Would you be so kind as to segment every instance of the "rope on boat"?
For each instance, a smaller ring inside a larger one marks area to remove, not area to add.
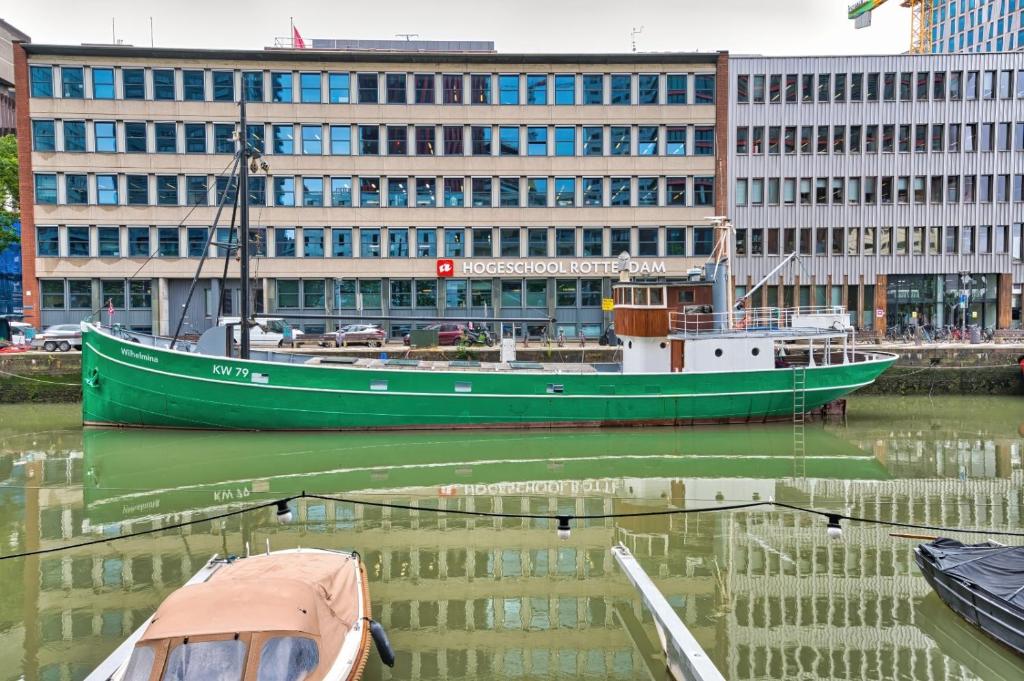
[[[81,383],[71,383],[45,380],[13,373],[2,370],[0,370],[0,374],[35,382],[47,384],[76,387],[81,387]]]

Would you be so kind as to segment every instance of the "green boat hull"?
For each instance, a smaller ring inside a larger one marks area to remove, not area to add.
[[[457,371],[288,364],[206,356],[137,344],[83,325],[83,419],[86,424],[158,427],[261,430],[433,429],[501,426],[630,425],[686,425],[700,423],[756,422],[791,416],[794,407],[793,369],[732,372],[644,374]],[[864,361],[806,369],[805,408],[812,410],[870,383],[896,360],[895,356],[877,353]]]

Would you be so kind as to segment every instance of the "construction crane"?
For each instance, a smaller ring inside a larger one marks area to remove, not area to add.
[[[910,54],[930,54],[932,50],[932,35],[935,0],[903,0],[900,6],[911,9]],[[856,21],[855,28],[861,28],[870,26],[870,17],[873,10],[886,3],[888,0],[861,0],[848,7],[848,18]]]

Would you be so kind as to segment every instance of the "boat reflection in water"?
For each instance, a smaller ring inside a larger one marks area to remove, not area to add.
[[[1024,664],[991,674],[937,644],[917,606],[931,593],[912,560],[914,542],[889,538],[887,528],[845,523],[842,542],[827,540],[822,520],[778,509],[573,522],[571,538],[561,542],[547,520],[471,517],[307,499],[293,502],[294,524],[278,525],[273,509],[20,561],[0,600],[0,659],[16,660],[14,678],[77,681],[212,554],[303,546],[359,550],[369,570],[376,618],[386,627],[399,658],[393,671],[371,658],[366,679],[644,679],[664,666],[645,658],[655,635],[627,581],[616,571],[608,549],[620,540],[630,548],[728,679],[904,679],[919,681],[1024,678]],[[1019,404],[986,404],[962,416],[950,403],[862,398],[851,404],[851,425],[807,426],[807,457],[794,457],[792,431],[787,425],[728,428],[422,433],[272,434],[89,430],[82,441],[39,442],[0,455],[0,475],[16,485],[0,508],[0,536],[18,536],[19,550],[55,547],[77,541],[160,527],[303,491],[431,508],[574,515],[713,506],[757,497],[904,521],[1019,529],[1024,506],[1021,440],[1015,433]]]

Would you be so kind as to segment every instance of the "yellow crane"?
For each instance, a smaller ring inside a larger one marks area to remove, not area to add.
[[[911,9],[910,42],[909,52],[915,54],[929,54],[932,50],[932,35],[935,0],[903,0],[900,6]],[[857,20],[857,28],[870,26],[870,12],[883,4],[888,0],[859,0],[848,8],[848,19]]]

